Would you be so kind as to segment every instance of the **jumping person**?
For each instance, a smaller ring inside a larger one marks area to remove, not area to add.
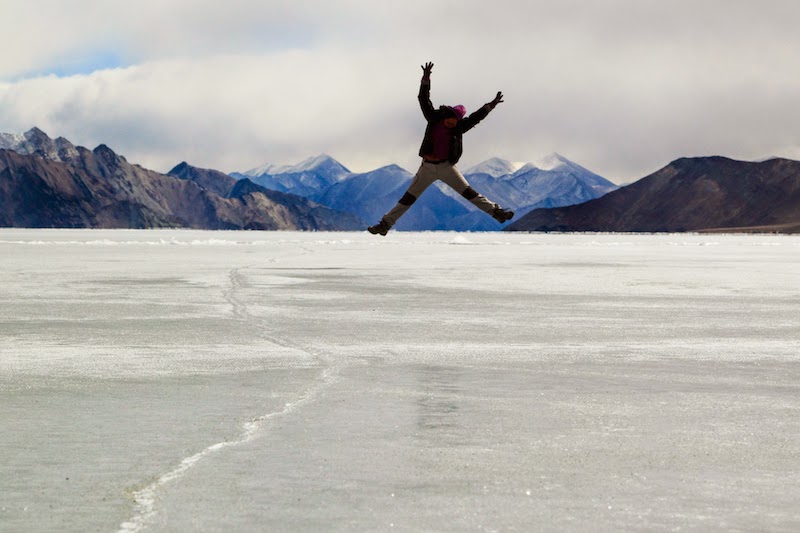
[[[502,208],[497,204],[490,201],[473,189],[455,166],[463,152],[462,136],[487,116],[498,104],[503,102],[503,95],[499,91],[493,100],[467,117],[464,105],[434,107],[430,99],[430,79],[433,63],[429,62],[422,66],[423,74],[418,97],[423,114],[428,123],[419,154],[423,160],[421,166],[408,189],[394,208],[384,215],[379,223],[368,228],[369,233],[385,235],[398,220],[430,185],[439,180],[451,187],[476,206],[501,223],[505,223],[514,216],[513,212]]]

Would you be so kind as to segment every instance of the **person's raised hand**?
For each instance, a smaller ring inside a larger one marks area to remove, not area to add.
[[[493,110],[498,104],[503,102],[503,94],[499,90],[495,98],[494,98],[490,104]]]
[[[426,79],[430,77],[433,66],[433,62],[428,62],[424,65],[420,67],[423,69],[423,78]]]

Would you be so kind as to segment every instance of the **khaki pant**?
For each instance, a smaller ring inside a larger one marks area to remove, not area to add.
[[[407,191],[394,208],[384,215],[383,219],[393,226],[397,221],[426,189],[436,181],[440,180],[449,186],[487,214],[492,215],[499,206],[478,193],[473,189],[455,166],[447,162],[441,163],[430,163],[424,161],[411,183]]]

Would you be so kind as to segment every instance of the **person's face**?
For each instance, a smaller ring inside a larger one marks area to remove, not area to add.
[[[443,123],[446,128],[451,129],[455,127],[458,122],[458,119],[454,117],[450,117],[445,119],[444,119]]]

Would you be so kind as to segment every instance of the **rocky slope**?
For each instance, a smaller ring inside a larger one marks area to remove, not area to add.
[[[27,227],[143,228],[180,227],[206,229],[238,229],[339,230],[360,229],[364,223],[350,214],[338,213],[302,198],[285,195],[278,197],[265,190],[252,190],[233,198],[222,192],[232,190],[235,180],[220,173],[201,179],[182,179],[162,174],[131,164],[104,144],[92,150],[74,146],[64,139],[52,140],[36,128],[23,135],[3,135],[0,139],[0,226]]]
[[[652,175],[597,199],[573,206],[535,210],[510,226],[508,230],[517,231],[683,232],[688,231],[758,231],[790,233],[800,232],[800,162],[784,159],[772,159],[761,162],[743,162],[722,157],[680,158]]]
[[[194,167],[183,162],[171,170],[168,175],[181,179],[188,180],[227,199],[237,200],[247,207],[256,210],[269,209],[271,204],[282,206],[295,226],[291,229],[313,230],[359,230],[364,228],[366,222],[353,214],[328,208],[304,197],[268,189],[257,184],[246,178],[237,180],[219,171]]]

